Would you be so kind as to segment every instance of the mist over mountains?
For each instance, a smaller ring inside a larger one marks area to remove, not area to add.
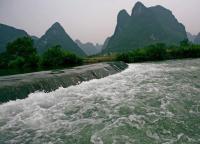
[[[34,40],[35,47],[36,47],[38,52],[42,53],[51,47],[57,45],[61,45],[63,49],[74,53],[80,56],[91,55],[95,55],[101,53],[126,52],[136,48],[141,48],[148,45],[158,43],[173,44],[177,44],[181,41],[188,38],[192,43],[200,44],[200,33],[196,36],[186,32],[184,25],[179,22],[178,21],[171,11],[161,6],[145,7],[141,2],[137,2],[133,8],[130,16],[126,10],[121,10],[118,15],[117,19],[117,23],[114,34],[110,37],[105,40],[104,44],[94,44],[90,42],[86,43],[83,43],[79,40],[73,41],[71,37],[67,33],[61,25],[60,23],[56,22],[51,26],[41,38],[35,36],[31,36],[25,31],[3,24],[0,24],[0,52],[4,52],[6,48],[6,44],[20,37],[26,36],[30,36]]]
[[[187,37],[190,42],[194,42],[194,41],[196,37],[196,35],[194,35],[189,32],[187,32]]]
[[[103,45],[97,44],[99,43],[94,44],[90,42],[84,43],[83,43],[79,40],[78,39],[76,40],[75,41],[80,48],[84,51],[87,56],[94,55],[95,55],[101,52],[102,48]]]
[[[196,35],[192,35],[191,33],[187,32],[187,36],[189,41],[195,44],[200,44],[200,33],[199,33]]]
[[[199,34],[195,37],[194,42],[196,44],[200,44],[200,33],[197,33]]]

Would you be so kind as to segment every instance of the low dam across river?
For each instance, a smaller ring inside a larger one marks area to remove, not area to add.
[[[51,71],[45,71],[32,73],[15,75],[11,76],[6,76],[0,77],[0,103],[7,102],[11,100],[21,99],[25,98],[29,95],[28,94],[32,93],[36,91],[42,91],[49,92],[58,89],[59,87],[63,87],[65,88],[69,86],[78,84],[84,81],[87,81],[93,79],[99,79],[104,77],[110,75],[120,72],[128,67],[128,65],[123,62],[108,62],[106,63],[101,63],[76,67],[75,67],[71,69],[67,69]]]

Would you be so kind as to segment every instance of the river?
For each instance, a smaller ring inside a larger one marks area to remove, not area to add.
[[[194,59],[192,60],[181,60],[152,63],[130,64],[128,69],[120,73],[97,80],[93,80],[66,88],[60,88],[55,91],[49,93],[41,92],[37,92],[30,94],[28,98],[21,100],[13,101],[0,105],[0,143],[3,144],[79,144],[86,144],[90,143],[99,144],[187,144],[200,144],[200,59]]]

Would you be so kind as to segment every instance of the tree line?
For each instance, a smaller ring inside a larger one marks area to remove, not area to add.
[[[21,73],[37,71],[44,70],[70,67],[74,66],[81,65],[83,61],[82,58],[81,58],[70,52],[64,50],[60,45],[56,45],[52,47],[47,49],[43,54],[39,54],[38,55],[37,50],[34,46],[34,44],[33,40],[29,37],[21,37],[23,38],[19,38],[12,42],[7,44],[6,49],[6,51],[0,54],[0,75],[3,75],[9,73]]]
[[[187,40],[182,40],[179,45],[170,45],[170,46],[163,43],[159,43],[147,46],[143,48],[141,48],[135,49],[129,52],[125,53],[118,54],[116,59],[122,61],[129,63],[139,62],[152,61],[168,60],[173,59],[193,58],[200,58],[200,45],[196,45],[191,43]]]
[[[6,51],[0,54],[0,75],[7,75],[14,74],[31,72],[38,71],[53,69],[58,69],[76,66],[81,65],[84,63],[88,64],[89,63],[93,63],[107,61],[123,61],[127,63],[139,62],[152,61],[156,61],[172,59],[195,58],[200,58],[200,45],[196,45],[191,43],[187,40],[182,41],[179,45],[167,45],[163,43],[159,43],[147,46],[143,48],[138,48],[128,52],[124,53],[120,53],[108,55],[104,56],[105,55],[99,55],[91,57],[83,58],[85,59],[79,57],[72,53],[64,50],[60,45],[56,45],[47,49],[43,54],[39,54],[34,46],[34,41],[29,37],[23,37],[19,38],[12,42],[7,44]]]

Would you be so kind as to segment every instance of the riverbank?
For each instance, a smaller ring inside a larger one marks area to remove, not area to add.
[[[102,63],[87,65],[71,68],[73,69],[68,69],[49,71],[45,71],[32,73],[7,76],[0,77],[0,103],[7,102],[11,100],[22,99],[27,98],[28,94],[32,93],[36,91],[42,91],[49,92],[54,90],[60,87],[67,87],[69,86],[78,84],[84,81],[87,81],[93,79],[98,79],[120,72],[128,67],[127,63],[121,62],[105,62],[107,63]]]

